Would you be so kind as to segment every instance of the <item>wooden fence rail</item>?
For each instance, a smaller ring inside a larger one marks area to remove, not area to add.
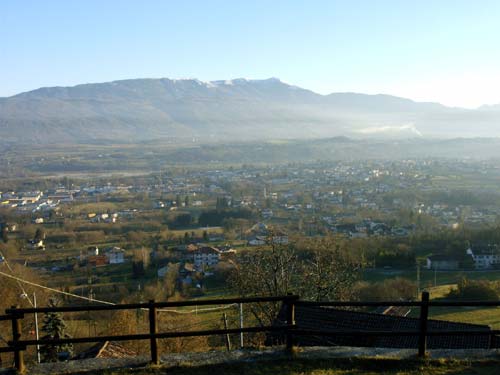
[[[262,297],[215,299],[194,301],[160,302],[150,301],[146,303],[140,303],[109,305],[93,305],[29,308],[19,308],[14,306],[6,310],[6,315],[0,316],[0,321],[10,320],[12,324],[12,339],[8,343],[8,347],[0,347],[0,353],[13,352],[15,367],[19,372],[23,372],[25,368],[23,352],[29,346],[52,344],[53,345],[109,341],[150,340],[151,362],[156,364],[160,363],[157,339],[264,332],[280,332],[285,338],[285,346],[288,351],[293,350],[293,335],[334,336],[363,336],[367,337],[380,336],[418,336],[418,356],[425,356],[428,336],[469,336],[492,335],[500,334],[500,330],[478,331],[428,331],[428,315],[429,307],[457,306],[500,306],[500,301],[469,301],[465,302],[449,301],[430,301],[428,292],[423,292],[421,301],[385,301],[379,302],[341,301],[321,302],[301,301],[297,295]],[[51,339],[23,340],[21,336],[22,328],[21,323],[25,314],[56,312],[108,311],[125,309],[143,309],[148,310],[149,332],[138,334]],[[190,331],[158,332],[157,317],[158,309],[172,307],[243,304],[248,303],[268,303],[270,302],[281,302],[285,309],[285,323],[280,325],[247,327]],[[295,322],[295,306],[323,306],[340,307],[353,306],[357,307],[376,306],[411,306],[420,308],[420,318],[418,330],[382,331],[362,331],[358,330],[324,331],[301,329]]]

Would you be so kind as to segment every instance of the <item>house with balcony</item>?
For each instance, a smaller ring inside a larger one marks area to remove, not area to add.
[[[204,246],[192,251],[194,267],[198,269],[202,269],[208,267],[212,267],[218,264],[221,256],[221,252],[216,248],[207,246]]]
[[[466,254],[471,255],[473,260],[475,269],[489,269],[500,268],[500,250],[497,245],[487,244],[489,245],[477,246],[479,245],[469,247],[466,251]]]

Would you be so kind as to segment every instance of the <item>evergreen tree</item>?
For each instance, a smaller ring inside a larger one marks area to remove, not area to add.
[[[66,332],[67,327],[60,312],[51,312],[45,314],[43,321],[43,325],[41,329],[44,334],[42,340],[58,339],[71,337]],[[57,362],[60,358],[60,354],[64,354],[67,358],[71,357],[73,350],[72,344],[47,344],[40,346],[40,351],[42,362]],[[53,307],[57,306],[57,301],[54,299],[50,299],[49,306]]]
[[[46,239],[45,238],[45,232],[40,228],[38,228],[35,233],[34,239],[37,241]]]
[[[188,207],[190,203],[189,195],[188,197],[186,194],[184,202],[185,203],[185,207]]]
[[[267,208],[271,208],[272,206],[272,199],[268,197],[267,199],[266,197],[265,203],[265,207]]]
[[[9,240],[7,227],[4,227],[1,232],[1,237],[4,243],[7,243],[8,241]]]

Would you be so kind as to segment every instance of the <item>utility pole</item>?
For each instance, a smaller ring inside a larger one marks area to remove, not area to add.
[[[39,338],[39,332],[38,321],[37,312],[35,312],[34,315],[35,329],[36,339],[38,342]],[[40,347],[38,343],[36,346],[37,354],[37,362],[40,363],[41,363],[40,351]],[[36,295],[34,291],[33,293],[33,306],[36,310],[37,306]]]
[[[419,297],[420,293],[420,265],[417,259],[417,297]]]
[[[90,274],[90,270],[87,264],[87,272],[89,293],[88,296],[88,304],[89,306],[92,302],[93,298],[92,277]],[[92,324],[91,319],[91,314],[89,309],[87,312],[88,328],[89,336],[91,336],[91,328]]]
[[[243,305],[241,302],[239,305],[240,323],[240,329],[242,329],[244,328],[243,309]],[[240,348],[243,349],[244,345],[244,336],[243,332],[240,332]]]

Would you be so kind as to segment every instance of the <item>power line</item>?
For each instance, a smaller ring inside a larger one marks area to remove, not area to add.
[[[17,283],[20,289],[22,290],[23,294],[28,301],[31,306],[33,307],[34,305],[29,296],[26,292],[22,285],[18,280]],[[7,260],[7,259],[1,251],[0,252],[0,257],[1,255],[7,267],[10,271],[11,273],[15,273]]]
[[[20,278],[10,274],[0,271],[0,275],[16,280],[18,283],[22,283],[30,285],[44,289],[52,292],[57,293],[91,302],[94,302],[109,305],[116,305],[116,303],[111,302],[107,301],[94,299],[63,291],[49,287],[26,280]],[[234,303],[228,305],[210,308],[198,309],[191,310],[185,311],[180,310],[162,309],[157,309],[158,312],[164,312],[178,314],[190,314],[203,312],[224,310],[239,305]],[[144,311],[149,309],[143,308]]]
[[[22,284],[18,281],[17,283],[23,293],[23,296],[25,296],[31,305],[32,307],[33,305],[33,304],[29,298],[29,296],[26,292],[22,286]],[[13,271],[11,267],[3,253],[0,250],[0,255],[3,259],[6,265],[9,269],[12,273]],[[6,343],[8,344],[8,341],[1,335],[0,334],[0,339]]]
[[[90,298],[67,292],[56,289],[42,285],[26,280],[20,278],[13,275],[8,274],[4,272],[0,271],[0,275],[13,279],[21,283],[23,283],[47,290],[57,293],[80,299],[111,305],[115,305],[115,304],[111,302],[98,300],[94,299],[90,299]]]

